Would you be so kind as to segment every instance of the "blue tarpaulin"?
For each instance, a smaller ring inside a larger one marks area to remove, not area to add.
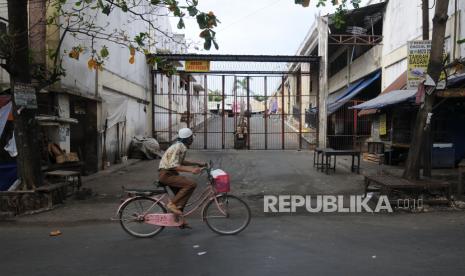
[[[7,163],[0,163],[0,191],[5,191],[9,189],[12,184],[16,181],[17,177],[17,166],[16,162],[11,162]]]
[[[329,95],[327,105],[327,114],[329,115],[333,113],[338,110],[338,109],[349,101],[371,84],[375,81],[380,78],[382,72],[378,71],[377,72],[363,79],[353,83],[343,90]]]

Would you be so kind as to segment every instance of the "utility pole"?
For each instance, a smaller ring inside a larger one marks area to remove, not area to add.
[[[29,54],[29,46],[28,17],[27,0],[8,0],[8,17],[9,21],[8,30],[11,41],[11,58],[9,61],[10,85],[12,93],[14,124],[14,132],[18,153],[17,159],[18,171],[18,175],[22,181],[21,185],[22,189],[33,189],[42,184],[42,177],[40,167],[40,158],[38,144],[37,123],[35,118],[36,114],[35,109],[25,108],[17,105],[17,100],[15,96],[18,92],[24,92],[14,88],[19,84],[30,84],[31,80]],[[34,92],[36,98],[37,96],[35,89]]]
[[[427,177],[431,177],[432,163],[432,138],[431,127],[427,127],[424,132],[424,138],[423,161],[423,176]],[[429,0],[422,0],[422,19],[423,25],[422,23],[423,33],[423,40],[429,40]],[[434,102],[434,93],[432,96]]]

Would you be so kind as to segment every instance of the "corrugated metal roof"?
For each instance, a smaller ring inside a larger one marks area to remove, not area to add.
[[[418,90],[394,90],[387,93],[381,94],[377,97],[373,99],[352,107],[354,109],[359,109],[363,110],[370,109],[375,109],[402,102],[414,97],[417,91]]]

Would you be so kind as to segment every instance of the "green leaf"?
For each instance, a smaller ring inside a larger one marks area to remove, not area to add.
[[[122,2],[121,4],[121,8],[123,12],[127,12],[128,11],[128,7],[126,3],[127,2]]]
[[[204,29],[208,27],[208,21],[207,17],[205,13],[201,13],[196,16],[196,18],[197,22],[200,28],[200,29]]]
[[[104,45],[100,51],[100,54],[102,58],[105,58],[109,56],[109,52],[107,47],[105,46]]]
[[[102,9],[102,13],[108,16],[110,13],[111,12],[110,5],[105,5]]]
[[[325,6],[326,6],[326,2],[325,4],[326,0],[319,0],[316,6],[316,7]]]
[[[181,29],[185,28],[185,26],[184,22],[182,18],[181,17],[177,25],[178,30],[179,29]]]
[[[74,4],[77,6],[81,6],[82,2],[83,1],[78,1]]]
[[[176,7],[174,10],[173,14],[175,15],[173,16],[181,17],[182,15],[181,11],[179,7]]]
[[[152,5],[159,5],[161,1],[159,0],[152,0],[150,1]]]
[[[219,48],[219,47],[216,41],[214,40],[212,40],[213,43],[216,50],[220,49]]]
[[[210,38],[207,38],[205,41],[204,45],[204,49],[209,50],[210,50],[212,41]]]
[[[190,6],[188,7],[187,8],[188,12],[190,16],[194,16],[197,15],[198,11],[196,7],[194,6]]]
[[[463,39],[461,39],[457,40],[457,44],[461,44],[465,43],[465,38]]]

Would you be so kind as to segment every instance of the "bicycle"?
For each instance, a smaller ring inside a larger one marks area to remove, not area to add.
[[[117,212],[118,219],[123,229],[129,234],[136,237],[145,238],[153,237],[158,234],[166,227],[182,227],[185,223],[184,218],[192,214],[202,206],[201,218],[213,232],[223,235],[234,235],[239,233],[247,227],[251,219],[251,212],[249,207],[243,200],[236,196],[228,194],[227,192],[218,192],[214,177],[212,175],[212,162],[210,161],[206,167],[202,169],[202,173],[206,171],[208,180],[207,186],[200,195],[185,207],[194,206],[189,210],[184,212],[182,216],[178,216],[172,213],[168,213],[166,207],[167,202],[170,197],[169,191],[173,192],[170,187],[158,182],[159,189],[153,190],[140,190],[134,189],[124,190],[131,196],[120,205]],[[222,225],[224,222],[226,226]]]

